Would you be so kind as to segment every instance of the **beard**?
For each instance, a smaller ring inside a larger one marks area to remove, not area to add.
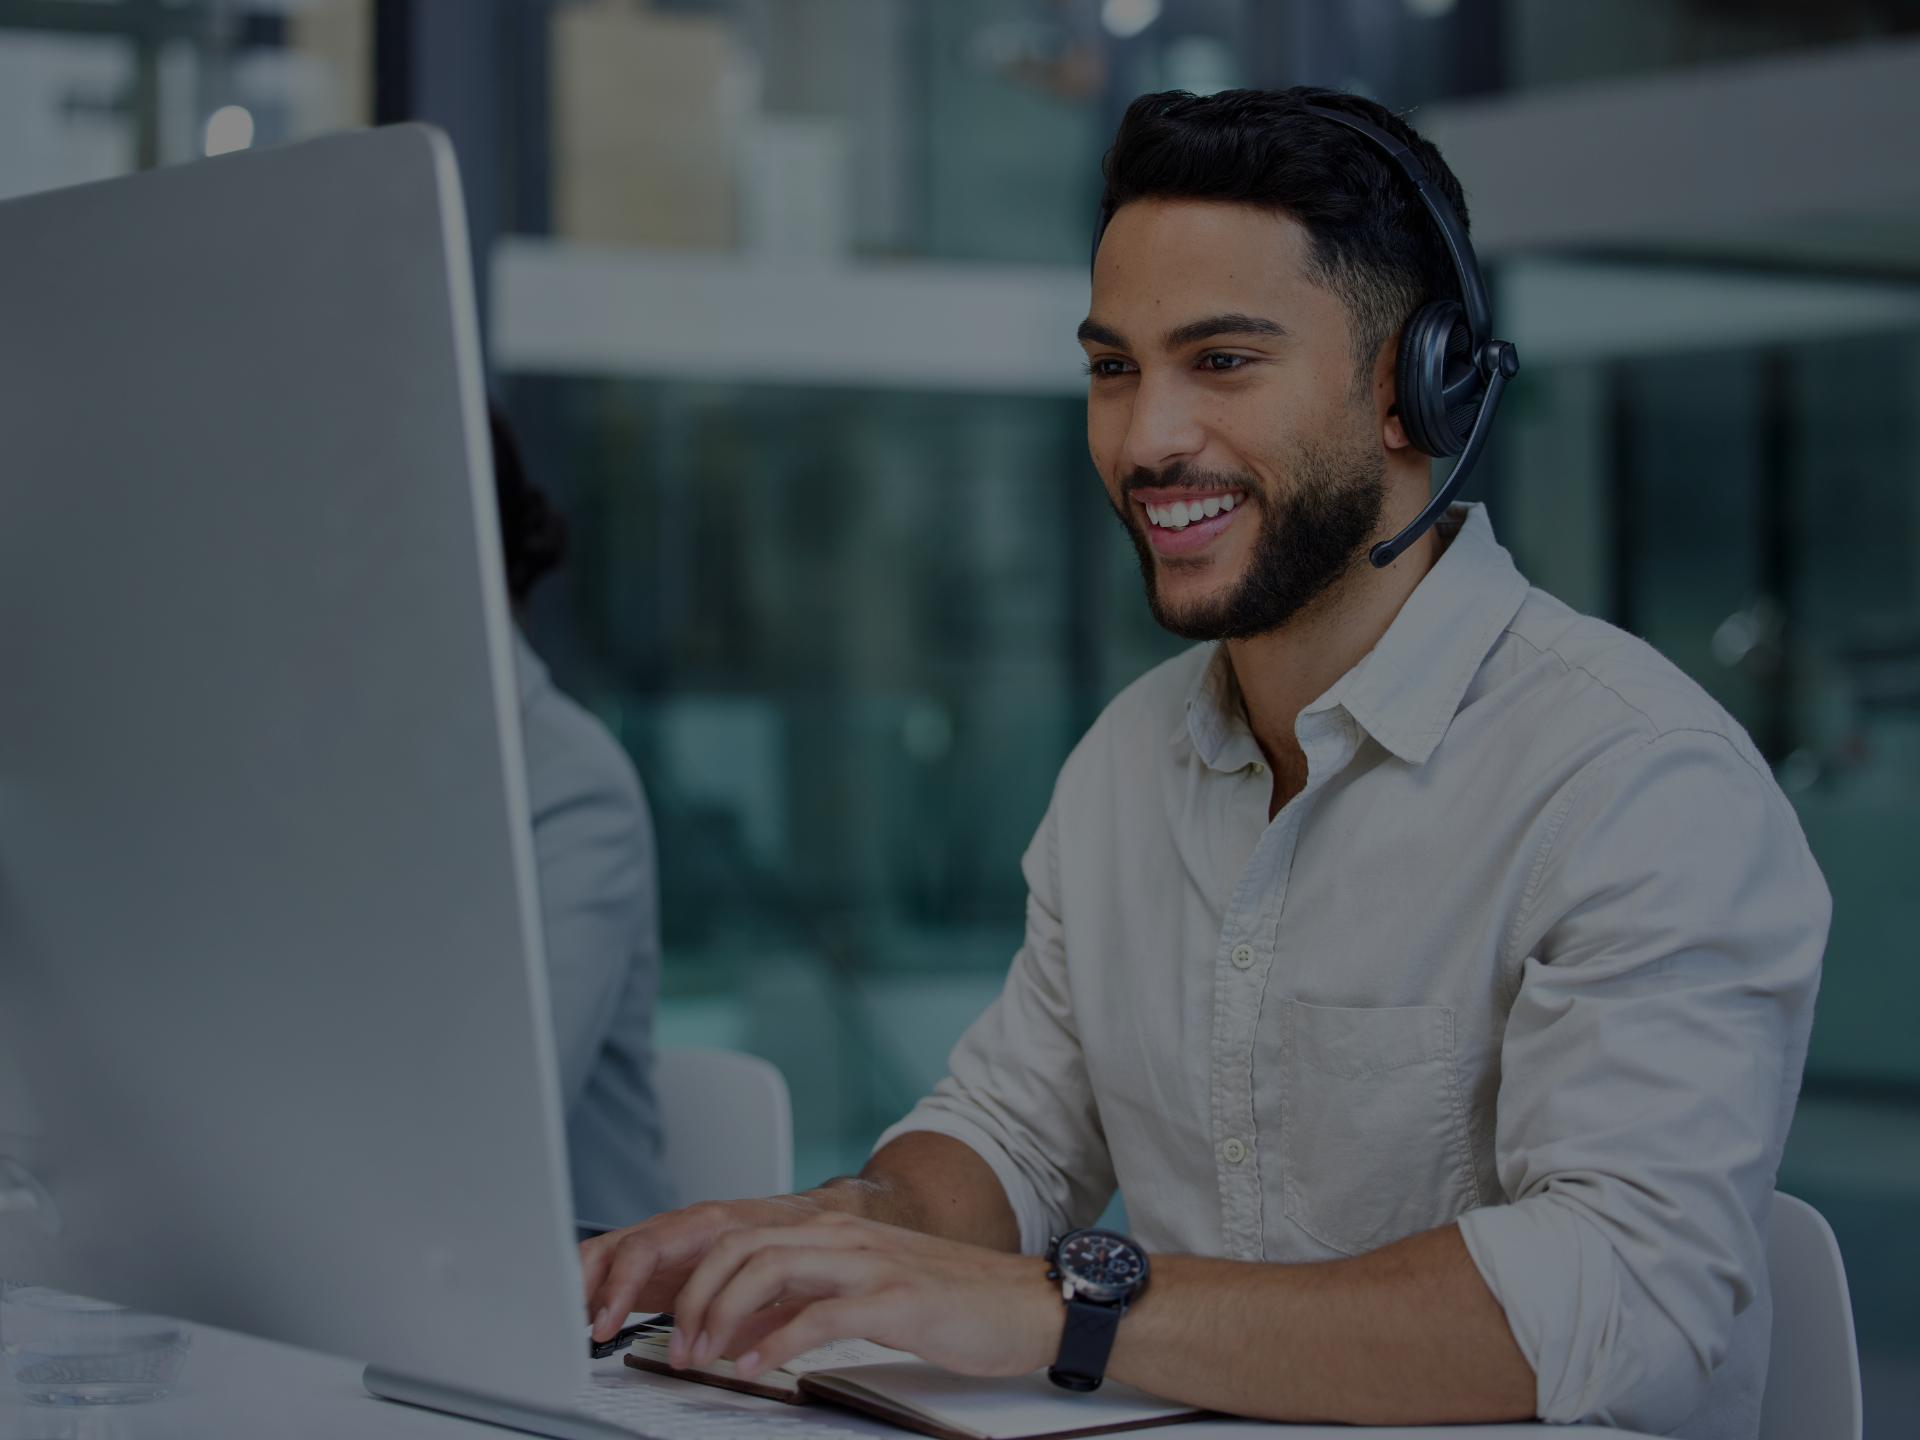
[[[1115,511],[1135,547],[1151,612],[1162,628],[1191,641],[1245,639],[1277,630],[1321,597],[1361,562],[1379,526],[1386,498],[1384,457],[1371,445],[1343,451],[1330,445],[1303,444],[1283,495],[1270,498],[1250,475],[1194,470],[1180,462],[1157,473],[1140,468],[1125,480]],[[1128,497],[1137,488],[1181,486],[1201,492],[1242,489],[1259,525],[1244,575],[1228,593],[1177,609],[1166,604],[1158,588],[1159,561]]]

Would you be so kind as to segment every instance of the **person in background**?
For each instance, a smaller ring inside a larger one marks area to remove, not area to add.
[[[631,761],[604,727],[553,685],[547,669],[516,624],[514,635],[522,736],[575,1215],[595,1228],[631,1224],[668,1208],[672,1200],[661,1163],[661,1121],[652,1079],[652,1032],[660,962],[658,899],[653,832],[646,799]],[[517,622],[534,587],[563,560],[567,540],[564,520],[528,478],[514,436],[496,407],[489,413],[499,517],[509,592]]]

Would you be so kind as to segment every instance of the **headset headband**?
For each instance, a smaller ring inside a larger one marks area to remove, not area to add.
[[[1306,111],[1354,130],[1372,141],[1392,159],[1412,183],[1418,195],[1439,230],[1459,280],[1465,314],[1476,348],[1489,337],[1491,329],[1491,306],[1475,253],[1456,211],[1409,148],[1392,135],[1369,122],[1333,108],[1309,105]]]

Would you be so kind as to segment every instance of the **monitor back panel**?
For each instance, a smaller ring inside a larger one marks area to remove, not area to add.
[[[0,1213],[0,1273],[252,1331],[447,1381],[533,1396],[582,1378],[580,1294],[572,1249],[464,225],[451,149],[436,131],[400,126],[0,203],[0,1153],[48,1192],[54,1214]]]

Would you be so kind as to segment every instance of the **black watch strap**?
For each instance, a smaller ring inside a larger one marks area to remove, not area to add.
[[[1102,1382],[1125,1304],[1098,1304],[1076,1297],[1066,1301],[1065,1323],[1057,1359],[1049,1371],[1049,1378],[1057,1385],[1072,1390],[1086,1392],[1097,1389]]]

